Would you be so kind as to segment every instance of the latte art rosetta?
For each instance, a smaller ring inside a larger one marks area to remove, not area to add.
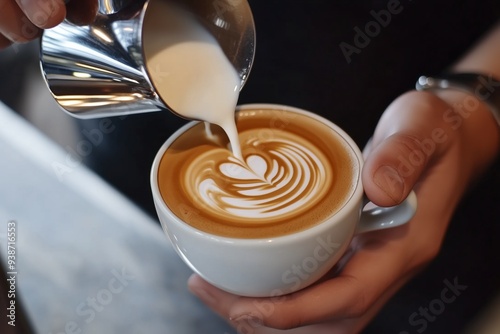
[[[219,148],[208,151],[196,158],[190,165],[185,181],[185,189],[208,210],[213,214],[225,217],[234,216],[234,225],[245,224],[269,224],[275,219],[282,220],[288,216],[296,215],[313,207],[329,188],[332,176],[332,170],[322,152],[306,140],[293,134],[274,129],[274,136],[267,138],[259,138],[257,130],[250,130],[240,134],[244,162],[234,158],[227,150]]]
[[[339,212],[348,202],[358,185],[360,163],[352,149],[335,128],[316,118],[313,114],[270,108],[250,108],[237,111],[236,119],[242,159],[234,157],[228,147],[228,138],[221,127],[212,126],[208,132],[203,122],[191,123],[167,147],[158,169],[158,183],[163,201],[177,218],[196,229],[214,236],[254,239],[266,239],[288,235],[314,227]]]

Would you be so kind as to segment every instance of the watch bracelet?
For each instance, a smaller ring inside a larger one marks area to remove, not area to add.
[[[444,90],[448,89],[455,90],[459,90],[470,94],[486,104],[489,108],[489,109],[500,127],[500,80],[495,79],[492,75],[487,75],[479,73],[445,73],[445,74],[433,76],[420,76],[416,83],[416,89],[420,91],[431,90]]]

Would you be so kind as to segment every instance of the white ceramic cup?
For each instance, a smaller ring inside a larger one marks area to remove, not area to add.
[[[346,133],[333,123],[313,113],[292,107],[268,104],[241,105],[238,110],[253,109],[274,109],[307,115],[320,121],[337,133],[347,142],[359,160],[357,178],[351,181],[356,185],[353,195],[337,213],[320,223],[302,231],[278,237],[255,239],[247,239],[223,237],[201,231],[185,223],[170,210],[163,200],[158,186],[158,170],[160,162],[166,150],[176,138],[198,122],[190,122],[173,134],[161,147],[154,160],[151,173],[151,185],[154,202],[160,222],[176,251],[188,266],[208,282],[221,289],[241,296],[264,297],[277,296],[297,291],[314,283],[329,271],[339,260],[346,251],[354,235],[370,231],[398,226],[407,223],[413,216],[416,210],[416,197],[413,191],[401,205],[389,208],[373,207],[369,210],[363,209],[367,203],[361,180],[362,155],[356,144]]]

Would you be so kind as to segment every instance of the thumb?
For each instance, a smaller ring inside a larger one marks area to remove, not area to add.
[[[430,155],[425,152],[419,139],[410,135],[402,133],[397,133],[387,138],[381,143],[373,149],[368,159],[366,160],[362,175],[364,188],[368,198],[377,205],[382,206],[393,206],[402,202],[413,188],[429,161]]]
[[[391,104],[381,118],[373,139],[369,146],[362,175],[362,179],[365,191],[369,199],[378,206],[391,206],[399,204],[405,199],[428,168],[430,163],[445,149],[442,138],[447,136],[447,132],[441,122],[442,111],[450,107],[443,101],[429,94],[425,96],[420,93],[407,93]]]

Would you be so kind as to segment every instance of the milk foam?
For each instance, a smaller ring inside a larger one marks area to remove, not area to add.
[[[201,120],[221,126],[228,135],[234,155],[241,160],[240,146],[234,118],[234,114],[241,86],[241,80],[237,72],[224,53],[216,40],[191,14],[169,2],[161,1],[152,1],[148,10],[148,15],[145,21],[145,49],[150,75],[157,91],[161,98],[178,114],[186,118]]]

